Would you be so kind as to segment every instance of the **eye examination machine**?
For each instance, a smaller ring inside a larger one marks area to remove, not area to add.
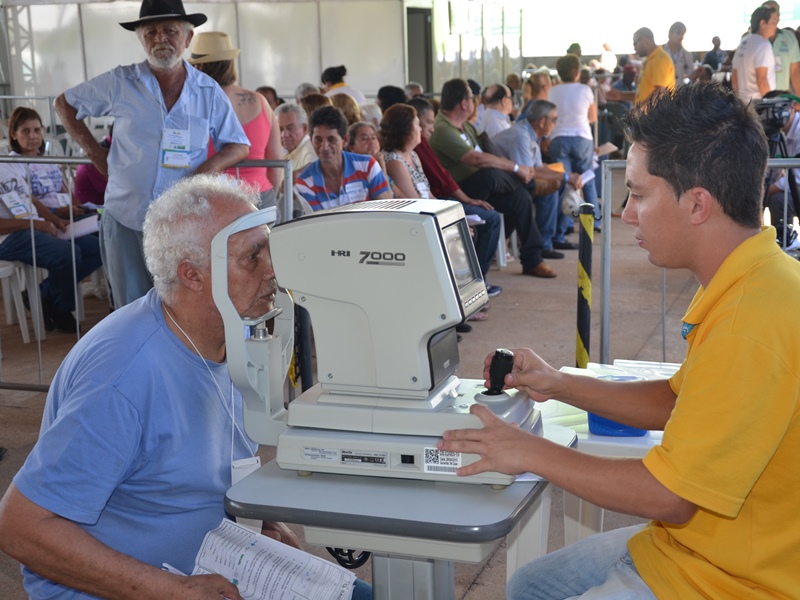
[[[514,359],[498,351],[492,366],[492,389],[487,391],[483,380],[459,379],[455,374],[460,362],[455,326],[487,303],[486,291],[462,207],[458,202],[431,200],[388,200],[356,203],[321,212],[276,226],[270,234],[271,254],[279,286],[292,293],[279,292],[274,311],[255,320],[242,319],[233,307],[227,292],[227,237],[257,224],[259,212],[234,223],[216,236],[212,245],[214,297],[225,321],[228,362],[232,377],[244,396],[246,433],[259,444],[276,445],[278,466],[304,473],[323,472],[508,486],[515,478],[495,472],[456,478],[455,469],[478,460],[478,456],[437,451],[436,443],[446,429],[481,428],[479,419],[468,412],[475,402],[487,406],[499,417],[541,434],[541,418],[530,397],[516,390],[501,391],[503,374]],[[318,383],[284,406],[284,380],[293,347],[293,302],[309,311],[313,332]],[[265,324],[274,318],[271,331]]]

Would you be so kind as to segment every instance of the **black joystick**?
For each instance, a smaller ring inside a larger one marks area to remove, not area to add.
[[[487,395],[501,395],[504,384],[504,379],[505,375],[511,372],[513,367],[514,355],[510,350],[501,348],[496,350],[491,362],[489,370],[489,374],[490,388],[484,393]]]

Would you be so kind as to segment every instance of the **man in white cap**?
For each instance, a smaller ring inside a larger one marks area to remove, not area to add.
[[[126,30],[135,31],[147,54],[147,60],[138,64],[118,67],[70,89],[57,98],[55,106],[65,128],[99,170],[109,178],[101,227],[101,250],[103,262],[117,309],[144,295],[153,286],[143,258],[142,231],[145,214],[150,203],[177,180],[195,173],[220,172],[247,157],[249,142],[226,96],[216,83],[183,60],[182,55],[191,42],[194,27],[207,22],[204,14],[187,14],[180,0],[143,0],[138,21],[120,23]],[[83,121],[88,116],[113,116],[115,130],[114,143],[110,149],[102,148]],[[210,138],[217,153],[211,158],[206,157]]]

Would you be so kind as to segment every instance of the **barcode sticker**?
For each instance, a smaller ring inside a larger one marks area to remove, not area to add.
[[[426,447],[424,450],[424,473],[436,473],[451,474],[455,475],[456,471],[461,465],[461,454],[457,452],[443,451],[433,447]]]

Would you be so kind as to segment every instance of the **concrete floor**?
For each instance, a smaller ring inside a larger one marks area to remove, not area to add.
[[[577,285],[577,251],[570,251],[564,260],[547,261],[559,273],[557,278],[548,280],[519,276],[519,262],[512,262],[502,271],[490,271],[490,283],[503,286],[503,293],[490,301],[489,319],[472,323],[474,330],[463,336],[459,374],[462,378],[480,378],[484,357],[498,347],[532,347],[552,364],[558,366],[575,364]],[[686,271],[668,272],[666,278],[666,340],[662,340],[662,271],[649,264],[646,253],[637,247],[628,227],[615,218],[611,224],[612,246],[611,257],[612,265],[610,347],[611,360],[619,358],[681,362],[686,348],[680,334],[681,318],[697,287],[696,280]],[[0,465],[0,490],[4,491],[36,441],[45,395],[41,393],[0,390],[0,446],[10,450]],[[456,564],[456,597],[460,600],[495,600],[504,596],[505,574],[505,544],[501,544],[488,559],[477,565]],[[23,345],[18,327],[3,325],[0,329],[2,344],[2,381],[38,384],[36,344]],[[52,333],[42,345],[42,380],[47,384],[75,340],[74,336]],[[0,553],[0,597],[4,600],[22,600],[26,597],[21,586],[17,562]],[[599,235],[594,244],[593,272],[595,276],[590,360],[599,360],[599,310],[601,305],[600,258],[601,245]],[[555,489],[550,528],[548,551],[563,547],[561,492]],[[86,299],[86,330],[107,314],[107,303],[91,297]],[[606,529],[642,521],[613,513],[606,517]],[[358,571],[360,577],[370,581],[369,563]],[[616,201],[625,196],[617,186]],[[323,550],[308,548],[314,553],[325,555]],[[263,450],[265,459],[271,455],[271,449]]]

